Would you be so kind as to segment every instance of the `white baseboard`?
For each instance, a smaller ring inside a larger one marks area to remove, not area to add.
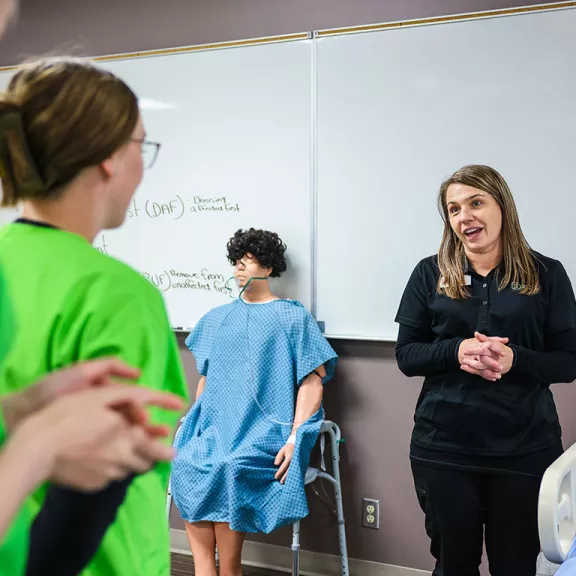
[[[247,565],[261,567],[291,574],[292,560],[292,550],[288,547],[283,547],[247,541],[244,546],[243,553],[243,563]],[[302,576],[341,576],[340,561],[338,556],[316,553],[302,550],[300,554],[300,570]],[[430,576],[430,572],[355,559],[349,559],[350,576]],[[172,552],[191,555],[185,532],[181,530],[171,529],[171,548]]]

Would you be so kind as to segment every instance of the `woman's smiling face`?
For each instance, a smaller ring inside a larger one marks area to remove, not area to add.
[[[502,220],[502,212],[498,203],[492,195],[487,192],[465,185],[457,183],[449,185],[446,194],[446,202],[451,228],[463,244],[467,253],[486,253],[498,248],[501,242]]]

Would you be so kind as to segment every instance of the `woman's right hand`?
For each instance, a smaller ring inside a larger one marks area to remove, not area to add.
[[[46,479],[83,491],[95,491],[103,488],[112,481],[122,479],[132,474],[145,472],[159,461],[171,461],[174,449],[160,441],[159,437],[168,435],[168,430],[164,427],[152,426],[141,417],[146,406],[152,405],[171,410],[180,411],[183,407],[183,401],[174,395],[155,391],[139,386],[112,385],[75,393],[56,400],[24,421],[15,431],[9,444],[18,445],[20,454],[36,467],[31,473],[36,484]],[[132,419],[131,414],[138,414],[138,423]]]
[[[458,354],[458,360],[462,370],[482,377],[490,381],[495,381],[501,378],[503,367],[500,362],[501,360],[501,355],[496,349],[493,353],[490,348],[491,343],[495,343],[505,345],[509,342],[509,338],[495,337],[488,337],[476,332],[474,338],[470,338],[462,341],[459,347]],[[487,348],[482,355],[475,355],[470,352],[476,349],[484,342]]]

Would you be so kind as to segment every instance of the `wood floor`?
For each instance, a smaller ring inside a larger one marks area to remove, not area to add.
[[[172,554],[172,568],[171,572],[172,576],[190,576],[194,575],[193,561],[191,556],[178,554]],[[260,568],[246,567],[243,572],[243,576],[286,576],[286,574]]]

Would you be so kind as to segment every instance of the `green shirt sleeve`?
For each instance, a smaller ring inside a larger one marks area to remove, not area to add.
[[[69,363],[71,355],[76,360],[85,360],[107,356],[114,356],[141,370],[140,384],[154,389],[171,392],[188,399],[188,389],[176,339],[171,329],[162,296],[149,282],[140,276],[128,280],[124,275],[118,278],[101,276],[90,283],[90,288],[78,286],[71,300],[69,310],[58,331],[59,345],[53,347],[53,351],[60,351],[63,355],[56,363],[63,366]],[[156,422],[173,426],[177,423],[178,415],[161,410],[152,410]]]

